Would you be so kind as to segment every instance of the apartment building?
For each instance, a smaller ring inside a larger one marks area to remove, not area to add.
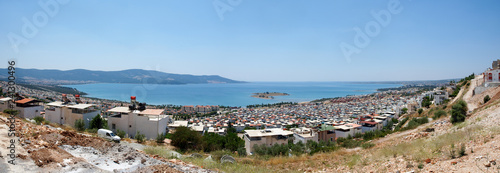
[[[118,130],[124,131],[128,136],[133,137],[139,132],[149,139],[156,139],[158,134],[167,134],[167,125],[170,120],[170,116],[164,114],[164,109],[145,109],[145,103],[140,103],[135,100],[135,96],[131,96],[131,101],[132,105],[128,107],[116,107],[112,109],[108,110],[109,115],[108,118],[108,125],[111,130],[115,132]]]
[[[247,154],[252,154],[254,150],[253,149],[254,145],[259,145],[259,146],[263,144],[267,146],[271,146],[275,144],[287,144],[293,134],[293,132],[284,130],[279,128],[273,128],[275,129],[253,130],[245,130],[244,138],[245,142],[245,146]]]

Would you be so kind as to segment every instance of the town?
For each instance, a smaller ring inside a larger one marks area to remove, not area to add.
[[[212,133],[223,135],[227,133],[228,127],[233,127],[245,141],[246,154],[253,154],[254,145],[265,144],[269,146],[276,144],[285,144],[290,140],[296,143],[301,140],[304,144],[311,140],[316,142],[323,141],[333,142],[338,138],[344,138],[353,137],[357,134],[371,131],[380,130],[387,125],[396,126],[390,121],[397,120],[401,115],[411,112],[415,112],[422,107],[422,102],[427,98],[433,98],[432,104],[439,105],[449,100],[449,91],[455,91],[455,83],[448,83],[429,91],[415,87],[396,90],[382,91],[367,95],[351,96],[300,103],[258,108],[248,108],[193,105],[180,106],[177,110],[138,102],[135,96],[131,96],[131,102],[110,101],[102,99],[85,98],[77,94],[73,95],[30,89],[18,86],[19,95],[14,99],[21,118],[32,119],[39,116],[52,123],[74,127],[78,121],[83,121],[85,128],[89,128],[90,121],[97,115],[106,120],[108,128],[116,134],[118,130],[125,132],[128,137],[134,138],[136,134],[143,134],[147,139],[154,140],[158,135],[172,133],[180,126],[188,127],[201,134]],[[6,110],[5,104],[13,98],[5,97],[0,99],[0,111]],[[35,98],[45,98],[43,101]],[[58,101],[46,102],[49,100],[56,100]]]

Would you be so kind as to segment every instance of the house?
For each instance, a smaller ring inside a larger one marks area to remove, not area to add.
[[[307,142],[307,141],[311,140],[315,142],[318,142],[318,134],[311,129],[309,129],[311,128],[302,127],[298,128],[291,129],[293,132],[294,139],[293,143],[295,144],[299,142],[300,141],[304,144],[308,143]]]
[[[2,112],[7,109],[9,109],[9,101],[13,100],[11,99],[13,98],[7,97],[3,98],[0,98],[0,112]]]
[[[273,145],[276,144],[287,144],[293,134],[293,132],[284,130],[279,128],[273,128],[275,129],[255,130],[245,130],[244,138],[245,142],[245,148],[248,155],[252,154],[254,150],[253,149],[254,145],[259,145],[259,146],[263,144],[268,147]]]
[[[120,130],[123,131],[130,136],[133,137],[138,133],[144,134],[147,139],[154,139],[160,134],[167,134],[167,125],[170,120],[170,116],[164,114],[164,109],[145,109],[145,103],[139,103],[135,101],[135,96],[131,96],[131,101],[132,105],[128,107],[116,107],[112,109],[108,110],[109,114],[108,119],[108,125],[112,131]]]
[[[365,132],[378,130],[379,123],[378,123],[374,120],[367,120],[365,121],[361,121],[360,123],[362,126],[362,133],[366,133]]]
[[[34,99],[22,98],[23,99],[16,100],[15,103],[16,103],[16,107],[14,109],[19,111],[18,117],[27,118],[32,119],[37,116],[41,116],[41,114],[40,114],[44,109],[43,105],[39,104],[42,102]]]
[[[335,127],[330,125],[327,125],[323,124],[318,130],[318,141],[323,141],[328,142],[328,141],[332,142],[335,141],[336,137],[335,131]]]
[[[91,120],[96,116],[99,115],[100,111],[95,104],[80,104],[77,102],[71,102],[67,99],[66,94],[63,94],[63,101],[57,101],[46,104],[45,113],[45,119],[51,122],[63,125],[65,124],[75,128],[75,121],[81,119],[84,121],[86,129],[88,128]]]
[[[347,124],[338,126],[335,126],[335,133],[337,138],[344,137],[342,138],[346,138],[350,136],[353,137],[357,133],[362,133],[362,129],[361,125],[350,123]]]
[[[168,127],[168,131],[169,133],[173,133],[174,132],[176,128],[183,126],[184,127],[188,127],[188,123],[190,122],[186,121],[174,121],[167,125]]]

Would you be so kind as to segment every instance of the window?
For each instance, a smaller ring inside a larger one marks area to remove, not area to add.
[[[488,77],[489,76],[490,77],[488,78],[490,82],[492,79],[492,73],[489,73]]]
[[[129,128],[131,128],[131,125],[129,125]]]
[[[110,136],[110,134],[108,133],[106,133],[106,136]]]
[[[112,124],[112,129],[116,129],[116,124]]]

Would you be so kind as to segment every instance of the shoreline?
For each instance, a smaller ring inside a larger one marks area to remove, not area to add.
[[[317,102],[318,100],[327,99],[339,98],[340,97],[345,98],[354,96],[358,96],[369,95],[374,93],[378,93],[377,89],[391,87],[398,87],[402,85],[394,85],[392,86],[376,86],[373,88],[367,90],[361,89],[363,91],[371,91],[373,92],[359,93],[360,90],[354,90],[350,93],[342,93],[343,95],[328,97],[328,96],[323,98],[316,93],[316,96],[312,95],[309,99],[307,98],[300,98],[300,96],[297,98],[287,98],[286,100],[274,98],[274,96],[282,96],[291,95],[287,93],[269,92],[268,98],[264,97],[266,96],[261,97],[254,95],[259,93],[251,93],[254,94],[250,97],[263,99],[263,102],[257,101],[252,102],[246,101],[241,101],[244,103],[236,103],[230,104],[222,102],[214,103],[186,103],[186,101],[183,103],[164,103],[168,101],[164,100],[161,102],[148,102],[144,100],[149,105],[153,106],[174,105],[181,105],[179,106],[188,105],[221,105],[229,107],[245,107],[249,105],[260,104],[269,104],[289,101],[304,104],[313,102]],[[105,101],[117,102],[128,103],[128,100],[122,100],[100,97],[89,92],[88,95],[82,96],[87,98]],[[82,85],[80,84],[76,84],[72,85],[59,85],[65,87],[70,87],[72,88],[76,85]],[[331,95],[335,92],[327,91],[323,93],[326,95]],[[126,84],[124,83],[105,83],[108,84]],[[266,83],[277,83],[275,82],[263,82]],[[96,84],[106,84],[104,83],[93,83]],[[130,84],[126,83],[129,85],[133,85],[135,84]],[[331,83],[337,83],[336,81]],[[163,83],[158,85],[164,85]],[[217,85],[222,85],[220,84],[214,84]],[[172,85],[175,86],[180,86],[178,85]],[[287,81],[283,83],[288,83]],[[87,83],[83,85],[88,85]],[[367,85],[372,85],[371,83]],[[260,93],[261,95],[265,93]],[[75,90],[82,91],[77,89]]]

